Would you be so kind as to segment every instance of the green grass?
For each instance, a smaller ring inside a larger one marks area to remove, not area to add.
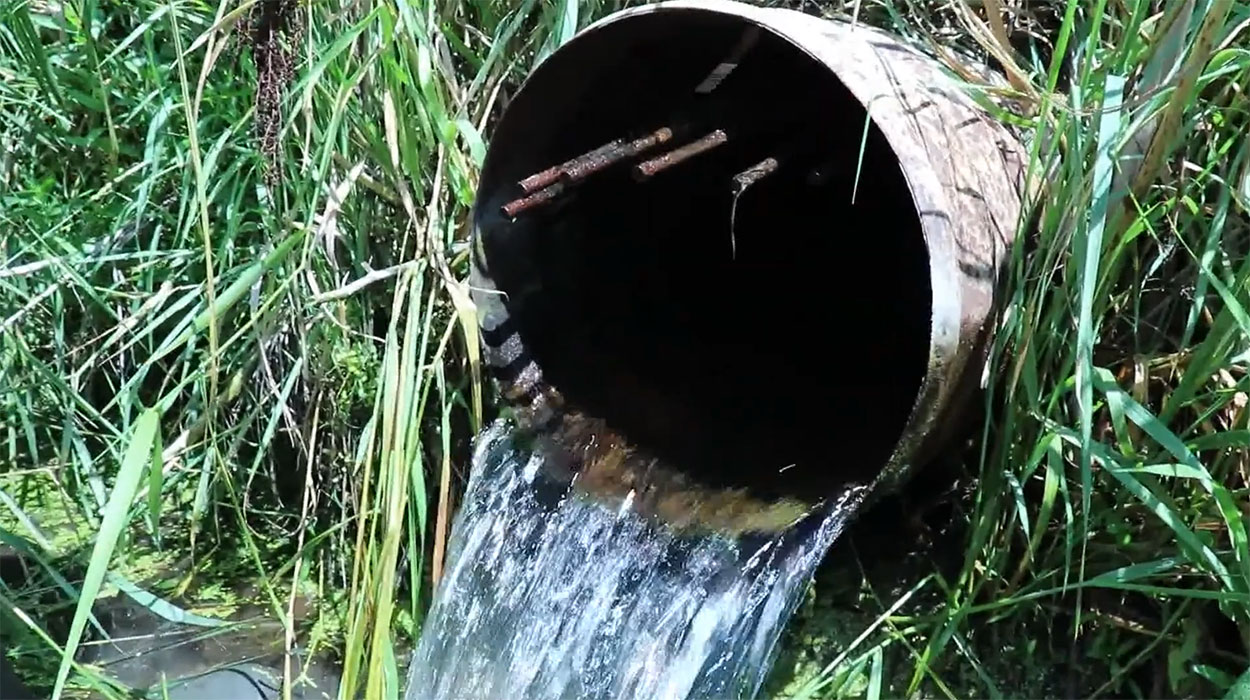
[[[0,586],[0,625],[17,666],[46,688],[122,697],[104,676],[63,653],[100,634],[90,613],[95,598],[144,587],[156,600],[137,596],[165,616],[204,614],[211,591],[246,581],[290,639],[312,632],[343,655],[343,696],[396,697],[403,649],[421,622],[472,435],[493,410],[477,364],[475,319],[464,295],[467,214],[492,121],[527,71],[580,27],[622,5],[614,2],[304,2],[105,0],[0,0],[0,537],[38,563],[29,586]],[[992,355],[985,429],[965,464],[967,487],[951,498],[946,561],[879,578],[846,571],[822,577],[792,637],[791,691],[803,697],[1006,696],[1056,691],[1055,676],[1073,677],[1077,693],[1101,696],[1223,696],[1246,670],[1250,628],[1250,547],[1243,518],[1250,476],[1247,386],[1250,166],[1245,135],[1250,105],[1250,4],[1228,0],[1029,2],[1034,21],[1014,10],[1021,2],[947,2],[790,2],[808,12],[847,13],[914,39],[1006,61],[1021,107],[1009,119],[1029,142],[1041,202],[1037,224],[1013,255],[1007,312]],[[293,614],[297,597],[316,600],[317,620]],[[860,610],[850,618],[827,609],[841,595]],[[286,15],[274,36],[255,29],[274,13]]]

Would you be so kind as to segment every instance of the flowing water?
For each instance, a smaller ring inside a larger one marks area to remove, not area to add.
[[[858,505],[863,491],[850,492],[826,514],[777,537],[734,540],[712,535],[678,535],[624,507],[611,509],[580,494],[544,471],[541,456],[516,443],[502,422],[479,435],[468,491],[453,527],[448,564],[410,667],[406,700],[606,698],[640,700],[754,697],[767,674],[780,633],[818,563]]]

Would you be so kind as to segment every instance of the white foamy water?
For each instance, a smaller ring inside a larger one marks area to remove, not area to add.
[[[479,435],[470,483],[451,535],[448,565],[411,662],[406,700],[491,700],[750,698],[756,695],[771,664],[777,639],[818,563],[853,512],[860,493],[849,495],[822,520],[803,524],[782,536],[736,540],[715,536],[680,536],[622,506],[611,509],[577,494],[542,470],[542,459],[513,442],[505,424],[497,423]]]

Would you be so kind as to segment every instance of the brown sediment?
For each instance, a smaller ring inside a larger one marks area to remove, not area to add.
[[[795,523],[811,510],[812,505],[788,498],[766,500],[753,496],[746,488],[714,488],[696,482],[672,467],[632,446],[624,437],[609,428],[603,421],[578,412],[565,413],[548,435],[551,444],[573,459],[576,473],[572,488],[594,495],[595,500],[617,506],[630,499],[629,508],[646,516],[656,517],[677,531],[708,531],[735,537],[750,532],[778,532]]]

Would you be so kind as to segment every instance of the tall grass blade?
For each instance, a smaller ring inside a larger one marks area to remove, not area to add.
[[[160,412],[148,408],[136,421],[129,437],[128,444],[102,517],[100,526],[88,565],[58,671],[51,700],[58,700],[62,695],[86,623],[109,568],[111,558],[118,541],[129,523],[130,508],[151,455],[151,449],[160,426]]]
[[[1093,484],[1091,459],[1094,412],[1093,403],[1094,372],[1093,353],[1095,338],[1094,299],[1098,286],[1098,274],[1104,242],[1115,162],[1116,140],[1122,128],[1121,106],[1125,81],[1121,76],[1108,75],[1104,87],[1104,95],[1098,133],[1098,144],[1092,179],[1093,202],[1088,221],[1075,238],[1077,272],[1079,276],[1079,298],[1076,347],[1076,368],[1077,400],[1080,421],[1081,449],[1080,468],[1082,492],[1082,517],[1080,578],[1085,578],[1086,545],[1090,526],[1090,512]],[[1078,621],[1081,599],[1078,591]]]

